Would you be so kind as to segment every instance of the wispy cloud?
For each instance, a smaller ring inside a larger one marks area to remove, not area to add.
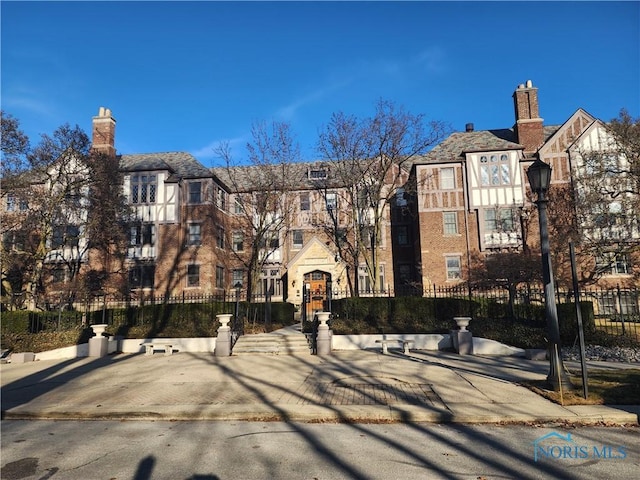
[[[244,153],[243,149],[249,138],[249,134],[229,139],[217,139],[210,142],[207,145],[189,152],[199,160],[209,160],[209,163],[214,163],[211,161],[218,159],[218,155],[215,150],[221,145],[227,144],[232,154],[242,156]]]
[[[50,101],[37,99],[37,97],[40,96],[37,92],[24,89],[18,89],[4,93],[3,92],[2,104],[2,108],[10,112],[23,111],[52,118],[56,117],[56,110]]]
[[[445,73],[447,69],[445,52],[440,46],[432,46],[422,51],[415,59],[415,63],[423,67],[428,73],[439,74]]]
[[[287,105],[277,110],[275,114],[276,118],[287,121],[293,119],[296,115],[298,111],[306,106],[320,101],[332,93],[347,86],[351,83],[351,79],[343,79],[341,80],[333,81],[326,85],[318,88],[315,90],[301,97],[294,100]]]

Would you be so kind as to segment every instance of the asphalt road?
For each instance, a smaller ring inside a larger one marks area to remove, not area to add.
[[[1,423],[2,463],[0,477],[4,480],[103,480],[197,479],[202,480],[250,479],[428,479],[471,479],[475,480],[506,479],[635,479],[640,468],[640,427],[591,427],[568,428],[558,425],[530,426],[407,424],[319,424],[270,422],[68,421],[5,421]]]

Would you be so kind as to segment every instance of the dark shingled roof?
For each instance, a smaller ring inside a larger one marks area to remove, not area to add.
[[[182,178],[194,178],[211,177],[211,172],[205,167],[194,157],[190,154],[185,152],[166,152],[162,153],[134,154],[120,155],[120,166],[122,170],[127,171],[169,170],[170,174],[169,180],[176,180]]]
[[[413,162],[418,164],[431,163],[457,162],[464,158],[465,153],[502,150],[520,150],[524,148],[521,144],[517,143],[516,135],[513,129],[496,129],[489,130],[466,132],[455,132],[425,155],[419,161]],[[548,140],[559,128],[558,126],[543,126],[544,141]]]
[[[335,174],[331,175],[331,169],[337,167],[337,163],[329,162],[315,161],[317,162],[299,162],[288,164],[284,167],[286,172],[287,188],[299,190],[314,189],[318,182],[326,182],[327,188],[338,188],[342,186],[340,180]],[[265,179],[266,169],[272,169],[274,173],[274,177],[279,178],[282,174],[282,166],[278,165],[260,166],[252,166],[217,167],[211,168],[211,173],[232,189],[237,182],[239,188],[244,191],[250,191],[261,185],[268,184],[268,180]],[[329,169],[329,176],[327,179],[313,180],[308,178],[309,170]],[[368,162],[362,162],[363,167]],[[345,165],[354,165],[346,162]]]

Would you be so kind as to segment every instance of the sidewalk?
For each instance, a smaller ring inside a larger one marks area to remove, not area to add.
[[[400,421],[482,423],[562,422],[584,424],[603,422],[618,424],[638,424],[640,406],[559,406],[518,385],[522,380],[546,378],[548,363],[512,357],[463,356],[445,352],[415,351],[408,355],[360,351],[337,351],[326,357],[307,355],[255,355],[216,357],[209,353],[180,353],[170,356],[156,354],[152,356],[121,354],[100,358],[85,358],[1,365],[2,419],[133,419],[196,420],[268,420],[322,422],[387,422]],[[617,368],[636,365],[612,364]]]

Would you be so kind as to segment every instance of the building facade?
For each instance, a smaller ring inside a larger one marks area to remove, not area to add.
[[[250,288],[253,294],[300,305],[305,291],[316,310],[322,309],[329,290],[350,296],[355,288],[361,295],[424,294],[436,286],[456,285],[467,280],[474,260],[499,253],[525,253],[538,248],[537,216],[525,171],[537,157],[552,166],[552,187],[575,196],[574,183],[580,172],[587,171],[586,152],[610,148],[610,137],[604,124],[580,108],[560,126],[545,126],[539,112],[538,90],[530,81],[517,87],[513,95],[515,122],[511,128],[477,131],[468,123],[464,132],[455,132],[404,171],[400,167],[383,182],[386,198],[361,202],[360,184],[367,186],[366,176],[353,185],[340,180],[329,164],[320,162],[291,164],[278,174],[284,179],[279,190],[248,181],[260,167],[206,168],[189,153],[175,152],[118,155],[116,151],[116,120],[108,109],[102,108],[93,120],[92,149],[117,159],[123,176],[122,190],[132,211],[125,262],[124,290],[140,296],[180,296],[217,295]],[[582,267],[602,270],[606,282],[633,283],[634,257],[602,252]],[[636,212],[631,212],[633,229],[606,231],[635,245],[640,241]],[[578,215],[568,226],[579,235],[604,231]],[[9,196],[4,196],[6,214],[23,211]],[[52,275],[45,283],[45,289],[64,280]],[[75,232],[75,245],[83,245],[82,232]],[[81,261],[88,266],[93,261],[89,250]],[[363,241],[362,231],[371,232],[371,243]]]

